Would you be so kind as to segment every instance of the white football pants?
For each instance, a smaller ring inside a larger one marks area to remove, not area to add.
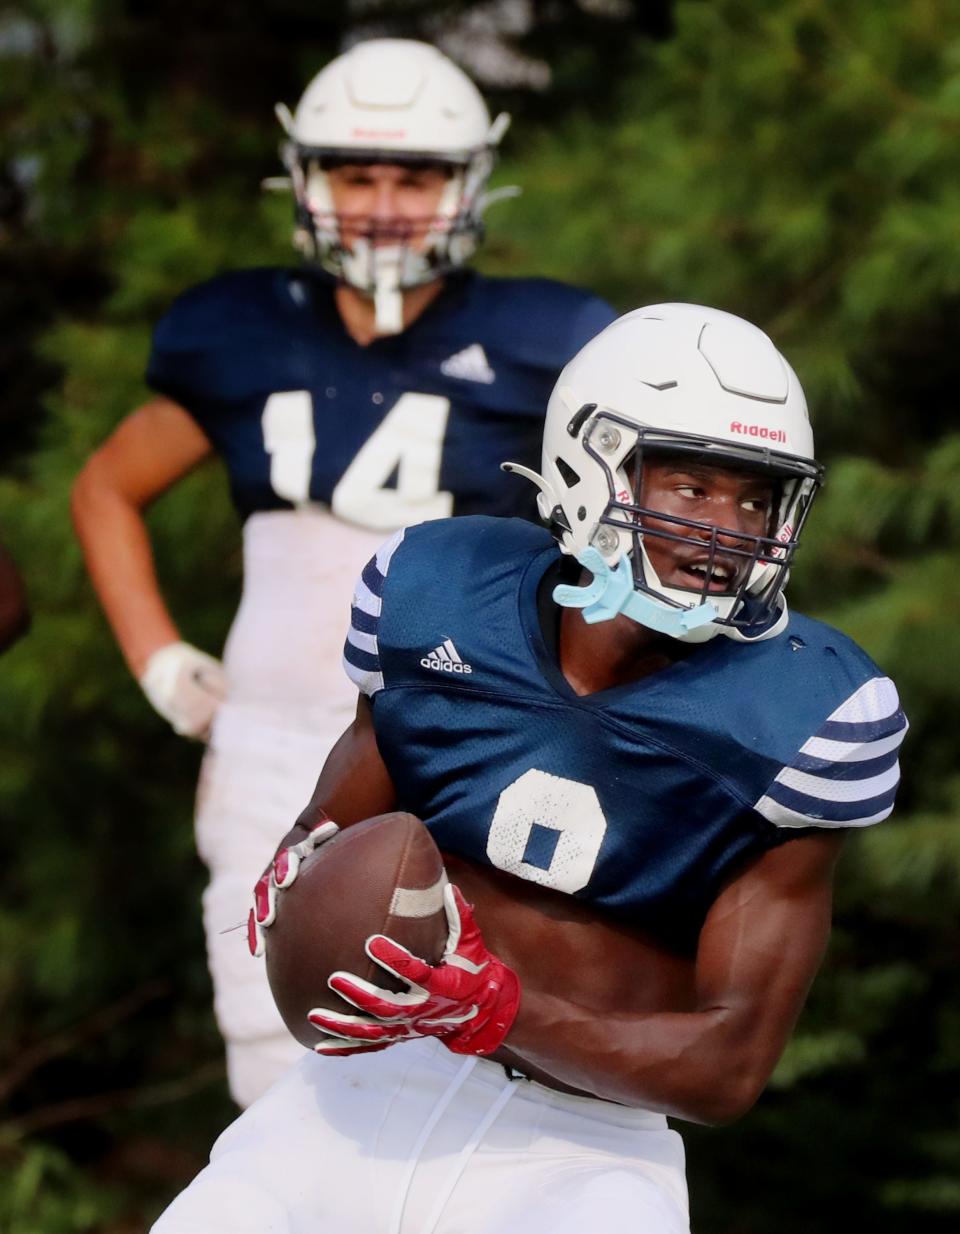
[[[254,883],[311,796],[324,758],[351,718],[319,711],[312,731],[304,724],[294,728],[266,709],[227,703],[217,713],[211,744],[204,759],[197,799],[196,826],[198,852],[210,871],[210,882],[203,895],[203,915],[217,1022],[226,1044],[229,1088],[234,1099],[243,1108],[256,1099],[303,1054],[303,1049],[289,1034],[276,1010],[267,981],[263,959],[254,959],[248,952],[246,924]]]
[[[322,1058],[309,1054],[219,1137],[208,1165],[157,1221],[151,1234],[586,1234],[689,1234],[683,1145],[661,1115],[558,1093],[526,1080],[510,1080],[497,1063],[454,1055],[437,1042],[423,1040],[353,1059]]]
[[[303,1052],[286,1031],[272,1002],[262,961],[250,958],[245,941],[245,924],[255,881],[310,798],[329,750],[354,718],[357,694],[340,665],[343,642],[348,625],[353,585],[364,565],[383,539],[385,533],[345,524],[320,507],[253,514],[244,525],[244,593],[224,651],[230,697],[216,715],[197,797],[197,843],[211,876],[203,908],[217,1019],[226,1044],[231,1094],[242,1107],[256,1099]]]
[[[357,694],[340,665],[354,582],[385,534],[349,525],[319,507],[256,513],[244,523],[244,593],[224,651],[230,697],[216,715],[197,797],[197,844],[212,877],[202,904],[217,1020],[226,1042],[229,1083],[233,1097],[242,1107],[254,1100],[303,1052],[286,1031],[274,1007],[261,961],[250,958],[245,941],[245,925],[254,883],[309,799],[330,748],[353,720]]]

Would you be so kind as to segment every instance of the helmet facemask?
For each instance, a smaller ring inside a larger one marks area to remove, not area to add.
[[[607,561],[629,554],[634,590],[668,609],[710,612],[710,620],[683,635],[690,641],[701,641],[721,632],[740,641],[773,634],[786,622],[786,607],[782,595],[797,548],[799,537],[823,474],[819,464],[768,449],[668,430],[641,427],[609,410],[602,410],[593,415],[583,439],[583,451],[601,468],[609,494],[589,541]],[[701,464],[756,474],[775,483],[773,510],[767,535],[727,529],[653,508],[644,502],[644,462],[682,457]],[[700,548],[699,562],[704,572],[702,585],[666,585],[658,575],[646,546],[655,543]]]
[[[382,153],[309,150],[290,142],[284,153],[295,193],[297,226],[294,242],[304,255],[345,283],[374,298],[379,333],[395,333],[402,329],[402,292],[429,283],[466,263],[474,254],[485,233],[481,214],[487,200],[482,192],[493,165],[492,151],[484,148],[461,161],[426,155],[403,155],[389,150]],[[448,175],[435,213],[428,217],[379,219],[347,215],[335,209],[328,171],[333,165],[352,164],[383,164],[440,168]]]

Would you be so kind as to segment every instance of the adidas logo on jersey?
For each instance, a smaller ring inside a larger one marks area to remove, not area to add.
[[[421,658],[420,663],[423,667],[444,673],[457,674],[471,674],[473,670],[471,665],[464,663],[451,640],[447,638],[429,654]]]
[[[487,384],[492,384],[495,379],[495,373],[490,366],[483,348],[479,343],[475,343],[452,355],[441,363],[440,368],[444,375],[464,380]]]

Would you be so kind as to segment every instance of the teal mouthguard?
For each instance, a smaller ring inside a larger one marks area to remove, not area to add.
[[[564,607],[581,609],[585,622],[592,624],[612,619],[621,613],[639,624],[673,637],[679,637],[716,619],[719,611],[708,601],[691,609],[669,609],[645,594],[634,590],[632,572],[627,555],[622,556],[616,567],[612,570],[594,547],[588,547],[576,558],[593,576],[592,582],[584,586],[560,584],[554,588],[553,597],[556,603]]]

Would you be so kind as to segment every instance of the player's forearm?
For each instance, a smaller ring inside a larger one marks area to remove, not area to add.
[[[72,511],[75,528],[81,543],[92,583],[126,661],[133,674],[139,678],[150,655],[160,647],[177,640],[179,634],[162,598],[156,577],[148,534],[140,511],[118,494],[99,484],[85,472],[77,480],[72,493]]]
[[[505,1043],[512,1051],[559,1082],[626,1105],[643,1107],[697,1123],[716,1124],[730,1122],[747,1112],[762,1091],[782,1049],[782,1041],[765,1040],[750,1018],[719,1007],[699,1011],[602,1018],[553,996],[535,992],[522,997],[520,1013]]]
[[[696,1122],[719,1123],[731,1121],[747,1111],[765,1086],[789,1038],[822,961],[830,934],[833,871],[843,837],[820,834],[798,838],[769,850],[727,885],[711,906],[698,938],[693,997],[687,1002],[670,997],[615,1014],[558,997],[556,984],[543,993],[536,987],[536,969],[523,985],[520,1013],[504,1044],[557,1080],[608,1099],[647,1107]],[[622,970],[625,983],[631,969]]]

